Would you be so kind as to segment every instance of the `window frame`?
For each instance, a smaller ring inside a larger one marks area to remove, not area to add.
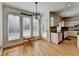
[[[8,33],[7,38],[8,38],[7,41],[10,42],[17,41],[21,39],[21,15],[18,13],[12,12],[8,12],[7,15],[7,35]],[[16,15],[14,16],[19,16],[19,27],[20,25],[19,29],[20,27],[19,31],[19,35],[20,35],[19,39],[11,40],[9,40],[9,31],[8,20],[8,16],[9,14]]]
[[[30,38],[33,34],[33,21],[32,16],[26,15],[22,15],[22,38],[23,36],[23,17],[27,17],[26,16],[31,18],[30,21],[31,21],[30,26],[31,24],[31,33],[29,34],[31,34]]]

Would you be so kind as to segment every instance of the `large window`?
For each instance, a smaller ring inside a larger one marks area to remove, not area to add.
[[[15,14],[8,14],[8,40],[16,40],[21,38],[21,34],[23,34],[23,37],[31,37],[32,33],[34,36],[39,36],[39,20],[41,19],[37,19],[33,18],[32,20],[32,16],[28,16],[26,15],[22,17],[22,22],[24,23],[19,23],[21,22],[20,18],[21,20],[20,16],[19,16]],[[20,26],[21,24],[22,26],[23,27]],[[32,25],[34,26],[31,26]],[[22,28],[22,29],[21,30],[21,28]],[[21,31],[22,31],[22,32],[21,33]]]
[[[48,27],[47,26],[48,24],[46,19],[42,21],[42,36],[45,38],[47,38],[47,32],[48,28],[47,30]]]
[[[33,35],[35,36],[39,36],[39,19],[35,19],[35,17],[33,17]]]
[[[8,40],[15,40],[20,38],[20,17],[14,14],[8,14]]]
[[[31,16],[24,16],[23,19],[23,36],[26,37],[30,37],[31,35]]]

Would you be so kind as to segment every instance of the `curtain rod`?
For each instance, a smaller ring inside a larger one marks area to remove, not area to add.
[[[21,12],[20,14],[29,16],[33,16],[32,15],[25,13]]]

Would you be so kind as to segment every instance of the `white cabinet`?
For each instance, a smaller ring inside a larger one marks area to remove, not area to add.
[[[62,32],[58,33],[58,42],[62,41],[62,33],[60,33]]]
[[[77,36],[77,31],[69,31],[68,34],[70,36],[78,37]]]
[[[79,31],[65,31],[64,33],[64,37],[65,39],[68,35],[69,36],[77,37],[77,32]]]
[[[51,17],[51,21],[49,22],[51,22],[51,26],[54,26],[54,17]]]
[[[61,19],[60,17],[54,17],[56,16],[52,17],[54,16],[50,17],[50,24],[51,22],[50,26],[59,26],[59,21],[60,23]],[[64,26],[64,25],[63,24],[63,26]]]
[[[54,26],[59,26],[59,24],[60,20],[55,18],[54,22]]]
[[[51,42],[52,42],[56,44],[58,44],[58,34],[56,33],[51,33]]]
[[[62,42],[62,33],[60,32],[58,33],[51,33],[51,42],[56,43],[54,44],[58,44],[61,40]]]
[[[79,48],[79,35],[77,35],[77,48]]]
[[[65,31],[64,33],[64,37],[65,39],[68,35],[68,31]]]

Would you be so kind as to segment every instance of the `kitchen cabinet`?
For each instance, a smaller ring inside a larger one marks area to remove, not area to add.
[[[55,32],[51,33],[51,42],[57,44],[61,41],[62,41],[62,33],[61,32],[57,33],[53,33]]]
[[[64,38],[66,38],[68,36],[78,37],[77,36],[78,31],[65,31],[64,34]]]
[[[54,23],[54,17],[51,17],[50,23],[52,24],[49,26],[55,26]]]
[[[51,27],[55,26],[59,26],[59,22],[61,21],[61,18],[56,16],[51,16],[50,19],[50,25]]]
[[[76,34],[78,34],[77,37],[77,48],[79,48],[79,33]]]

